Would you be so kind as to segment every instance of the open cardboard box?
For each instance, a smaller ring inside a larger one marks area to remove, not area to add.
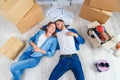
[[[112,40],[113,34],[110,33],[110,29],[106,28],[106,26],[102,25],[105,27],[106,31],[110,38],[110,39],[105,42],[104,42],[102,45],[96,37],[95,38],[91,38],[91,36],[88,36],[88,38],[93,46],[96,47],[101,47],[101,46],[106,49],[111,48],[115,46],[115,44]],[[88,29],[93,28],[94,28],[99,25],[101,24],[97,21],[93,21],[95,22],[90,23],[87,25]]]
[[[90,2],[89,6],[95,8],[102,9],[115,12],[120,12],[120,0],[90,0]]]
[[[80,15],[79,16],[92,22],[97,20],[98,21],[102,24],[106,22],[110,17],[112,14],[112,12],[104,10],[93,8],[89,7],[89,4],[90,0],[85,0],[83,5],[82,6],[80,11]]]

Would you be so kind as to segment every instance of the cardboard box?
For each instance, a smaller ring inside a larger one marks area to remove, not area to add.
[[[25,44],[21,41],[14,37],[12,37],[4,44],[6,45],[3,45],[0,49],[0,53],[4,54],[5,56],[11,59],[15,59],[20,51],[22,50]]]
[[[101,47],[101,46],[106,49],[111,48],[116,45],[114,44],[115,43],[111,40],[112,38],[111,34],[112,36],[112,34],[108,32],[107,31],[109,29],[105,27],[107,26],[104,26],[106,30],[107,33],[108,33],[108,34],[111,39],[107,41],[105,43],[101,44],[97,38],[91,38],[91,36],[88,36],[88,38],[93,46],[96,47]],[[93,21],[95,22],[90,23],[87,25],[88,29],[93,28],[94,28],[99,25],[101,24],[97,21]],[[92,34],[92,33],[91,32],[91,34]]]
[[[0,8],[0,14],[4,16],[6,18],[11,21],[15,24],[18,24],[20,21],[30,9],[33,5],[34,4],[34,0],[7,0]]]
[[[89,6],[89,1],[91,0],[85,0],[84,4],[82,6],[80,11],[80,15],[79,16],[92,22],[97,20],[98,21],[101,23],[105,23],[107,21],[112,14],[112,12],[107,11],[109,14],[108,14],[99,9],[91,8]],[[111,13],[111,15],[110,14]]]
[[[5,0],[0,0],[0,6],[4,4],[5,2]]]
[[[120,12],[120,0],[90,0],[90,4],[89,5],[90,7],[102,9],[110,11]]]
[[[25,18],[22,18],[20,22],[16,25],[18,29],[19,29],[21,33],[23,33],[27,31],[33,27],[37,24],[42,20],[43,20],[44,17],[42,9],[39,5],[35,3],[33,7],[32,6],[32,10],[31,8],[30,11],[23,17]]]

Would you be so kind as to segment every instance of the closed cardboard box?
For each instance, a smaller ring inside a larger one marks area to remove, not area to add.
[[[11,21],[15,24],[18,24],[20,21],[30,9],[33,5],[34,4],[34,0],[7,0],[0,8],[0,14],[2,15]]]
[[[90,0],[90,4],[89,5],[90,7],[102,9],[116,12],[120,12],[120,0]]]
[[[44,17],[42,9],[39,5],[35,3],[33,7],[32,6],[32,10],[31,8],[30,11],[23,17],[25,18],[22,18],[20,22],[16,25],[22,34],[23,33],[24,33],[33,27],[37,24],[42,20],[43,20]]]
[[[15,59],[20,51],[23,49],[24,45],[24,43],[18,39],[14,37],[11,37],[0,49],[0,53],[4,54],[5,56],[11,59]]]
[[[112,12],[106,11],[106,13],[99,9],[89,7],[89,1],[91,0],[85,0],[84,4],[82,6],[80,11],[80,15],[79,16],[90,21],[92,21],[92,22],[97,20],[98,21],[101,23],[105,23],[109,18],[112,14]]]
[[[4,0],[0,0],[0,6],[4,4],[6,2]]]

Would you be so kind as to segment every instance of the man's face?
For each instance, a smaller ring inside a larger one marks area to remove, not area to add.
[[[58,21],[56,23],[56,27],[60,30],[62,30],[64,26],[64,22]]]

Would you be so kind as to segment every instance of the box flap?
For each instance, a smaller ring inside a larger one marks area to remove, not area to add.
[[[120,0],[90,0],[89,6],[92,7],[102,9],[111,11],[120,12]]]

